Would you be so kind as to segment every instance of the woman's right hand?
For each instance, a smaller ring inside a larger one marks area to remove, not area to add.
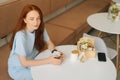
[[[52,64],[58,65],[62,63],[63,62],[63,58],[58,58],[60,59],[54,57],[58,57],[54,55],[50,57],[49,58],[49,63]]]

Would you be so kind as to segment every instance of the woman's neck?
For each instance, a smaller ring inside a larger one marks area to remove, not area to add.
[[[25,30],[32,33],[35,31],[31,29],[30,29],[26,27],[25,26]]]

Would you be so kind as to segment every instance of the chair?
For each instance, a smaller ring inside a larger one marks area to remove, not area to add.
[[[95,42],[94,42],[96,50],[98,51],[96,52],[103,52],[111,59],[113,59],[117,54],[117,52],[116,51],[112,49],[107,47],[103,39],[99,37],[88,35],[86,32],[85,34],[84,32],[83,37],[91,37],[95,39]]]

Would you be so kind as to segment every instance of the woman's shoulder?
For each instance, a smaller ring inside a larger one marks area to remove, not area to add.
[[[25,36],[25,31],[23,30],[21,30],[17,32],[16,35],[16,36],[20,37]]]

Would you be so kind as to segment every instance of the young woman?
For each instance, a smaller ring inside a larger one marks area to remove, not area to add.
[[[13,36],[10,42],[10,46],[11,50],[10,55],[8,61],[8,71],[10,76],[15,80],[32,80],[32,77],[30,71],[30,67],[32,66],[36,66],[46,64],[61,64],[63,60],[64,56],[63,54],[59,59],[58,59],[54,57],[58,57],[58,55],[52,55],[49,57],[44,59],[38,60],[34,60],[35,56],[42,51],[46,43],[48,45],[48,49],[53,53],[61,53],[55,49],[54,45],[50,39],[44,26],[43,17],[41,10],[37,6],[33,5],[26,5],[23,9],[16,26],[16,28],[13,33]]]

